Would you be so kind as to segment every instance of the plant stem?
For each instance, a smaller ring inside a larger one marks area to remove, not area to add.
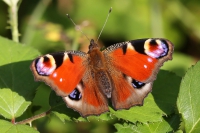
[[[18,25],[18,8],[17,3],[14,2],[10,4],[9,7],[9,13],[10,21],[12,36],[12,40],[16,42],[19,42],[19,38]]]
[[[29,118],[15,123],[16,124],[28,124],[26,123],[31,124],[32,122],[33,121],[40,118],[47,116],[49,113],[50,115],[51,109],[50,109],[47,111],[42,113]]]

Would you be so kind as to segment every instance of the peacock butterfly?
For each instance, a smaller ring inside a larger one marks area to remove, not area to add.
[[[48,54],[36,58],[32,63],[30,67],[36,80],[44,81],[48,85],[66,102],[67,106],[79,112],[82,116],[97,115],[109,111],[107,99],[111,99],[112,105],[115,110],[124,109],[128,109],[133,106],[138,105],[143,105],[143,101],[144,99],[152,89],[152,85],[160,68],[166,60],[172,60],[173,45],[169,40],[153,38],[151,39],[142,39],[129,41],[115,44],[110,46],[101,52],[99,46],[95,43],[93,39],[90,42],[88,54],[80,51],[70,51]]]
[[[135,40],[114,44],[102,51],[92,38],[90,42],[88,54],[80,51],[70,51],[48,54],[36,58],[32,63],[30,67],[36,80],[43,81],[48,85],[66,102],[67,106],[79,112],[82,116],[95,115],[99,115],[102,113],[109,111],[107,99],[111,99],[112,105],[115,110],[124,109],[128,109],[133,106],[139,105],[143,105],[144,98],[151,92],[153,83],[160,68],[166,60],[171,60],[174,47],[170,40],[153,38],[151,39],[141,39]],[[110,8],[106,21],[112,9]],[[67,15],[70,20],[76,25],[71,18]]]

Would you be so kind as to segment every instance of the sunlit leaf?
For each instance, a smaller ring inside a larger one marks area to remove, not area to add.
[[[137,106],[133,107],[128,110],[121,110],[115,111],[112,109],[110,109],[111,113],[117,117],[125,120],[130,121],[134,123],[138,121],[144,123],[148,121],[154,122],[161,121],[161,118],[164,113],[160,108],[156,105],[155,100],[152,95],[153,94],[149,94],[147,98],[145,98],[143,106]]]
[[[31,61],[35,56],[40,54],[37,51],[30,47],[24,46],[21,44],[19,44],[1,37],[0,38],[0,89],[2,89],[0,92],[1,99],[0,100],[0,105],[1,107],[0,114],[9,119],[20,116],[26,109],[29,104],[30,106],[30,100],[32,100],[35,94],[36,89],[39,84],[34,81],[33,75],[32,75],[29,66],[30,68]]]
[[[0,120],[0,127],[1,133],[40,133],[34,129],[31,127],[30,127],[27,125],[13,124],[9,122],[4,120]]]
[[[177,102],[179,113],[182,115],[185,126],[186,132],[199,132],[200,130],[200,90],[200,62],[197,63],[197,64],[189,69],[184,77],[181,82],[180,91]]]
[[[115,124],[115,128],[119,131],[116,133],[130,132],[147,133],[163,133],[175,131],[177,130],[179,126],[180,120],[178,115],[174,115],[171,117],[166,117],[162,118],[162,120],[158,122],[144,123],[145,124],[137,123],[136,125],[134,124],[129,123],[129,124],[127,123],[122,124],[124,125],[120,124]]]
[[[118,123],[114,125],[117,130],[117,133],[133,133],[134,130],[132,129],[135,128],[135,126],[131,124],[124,123],[122,126],[122,124],[118,124]]]
[[[1,115],[2,115],[7,118],[10,119],[20,116],[27,108],[30,104],[31,102],[24,101],[26,100],[21,96],[20,96],[15,92],[13,92],[9,89],[0,89],[0,111]]]

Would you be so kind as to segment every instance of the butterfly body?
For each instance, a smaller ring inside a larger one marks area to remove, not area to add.
[[[92,77],[95,81],[96,84],[100,91],[102,91],[107,98],[111,98],[112,85],[111,76],[109,74],[107,66],[105,57],[96,43],[92,40],[91,41],[89,48],[88,55],[89,53],[88,66],[90,67],[88,71],[90,71]]]
[[[72,108],[77,111],[83,116],[96,115],[109,111],[108,106],[108,99],[111,99],[112,105],[115,110],[124,109],[128,109],[133,106],[138,105],[142,105],[144,99],[151,90],[152,84],[155,79],[160,67],[167,60],[172,60],[173,44],[167,40],[163,39],[141,39],[115,44],[102,51],[95,42],[91,40],[88,53],[86,53],[79,51],[71,51],[49,54],[39,57],[33,61],[31,68],[36,80],[40,80],[51,86],[53,90],[55,90],[58,95],[62,96],[68,107]]]

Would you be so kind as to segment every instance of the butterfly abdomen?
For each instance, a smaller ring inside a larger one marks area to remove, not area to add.
[[[111,94],[112,90],[113,86],[112,88],[111,80],[109,74],[105,71],[99,71],[95,72],[95,78],[98,88],[108,97],[106,98],[111,98]]]

